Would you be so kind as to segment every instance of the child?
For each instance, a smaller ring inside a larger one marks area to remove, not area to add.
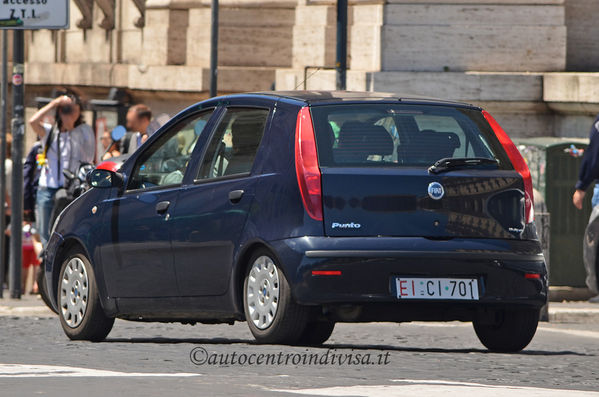
[[[39,258],[39,254],[41,253],[42,247],[39,235],[30,222],[23,222],[22,251],[22,290],[25,293],[34,294],[38,294],[38,288],[35,277],[40,263]]]

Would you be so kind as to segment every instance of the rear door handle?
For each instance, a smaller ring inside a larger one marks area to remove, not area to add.
[[[236,190],[229,192],[228,196],[230,201],[235,204],[239,202],[243,196],[244,192],[244,190]]]
[[[160,201],[162,202],[157,203],[155,208],[157,213],[162,215],[163,214],[167,211],[170,205],[170,201]]]

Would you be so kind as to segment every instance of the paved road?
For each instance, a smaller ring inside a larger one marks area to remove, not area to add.
[[[515,355],[488,353],[478,341],[470,325],[458,323],[364,324],[340,324],[325,347],[317,348],[255,345],[245,324],[227,325],[195,325],[137,323],[118,320],[107,341],[102,343],[72,342],[63,335],[57,317],[13,317],[0,317],[0,396],[40,395],[61,396],[81,393],[87,397],[110,395],[141,395],[145,397],[169,395],[286,396],[316,395],[331,396],[352,396],[463,395],[467,393],[478,396],[599,396],[599,325],[544,324],[527,350]],[[217,364],[193,364],[190,355],[196,361],[208,360]],[[309,364],[310,359],[321,364]]]

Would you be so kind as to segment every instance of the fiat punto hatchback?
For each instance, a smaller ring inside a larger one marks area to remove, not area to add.
[[[47,286],[65,332],[70,339],[102,340],[109,334],[115,319],[192,323],[229,323],[245,320],[258,343],[321,344],[329,338],[337,322],[471,321],[480,340],[490,351],[519,352],[532,340],[547,296],[547,272],[533,221],[531,174],[515,146],[495,120],[482,109],[466,104],[416,97],[374,93],[334,92],[270,92],[217,97],[191,106],[170,120],[119,168],[107,161],[87,176],[93,188],[66,209],[55,224],[47,250],[45,271]]]

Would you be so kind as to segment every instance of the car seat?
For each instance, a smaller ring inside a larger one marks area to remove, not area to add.
[[[349,121],[344,123],[339,133],[339,140],[338,147],[334,152],[335,161],[343,163],[362,163],[368,161],[368,157],[374,155],[379,155],[384,156],[393,154],[394,144],[390,135],[384,127],[356,121]]]

